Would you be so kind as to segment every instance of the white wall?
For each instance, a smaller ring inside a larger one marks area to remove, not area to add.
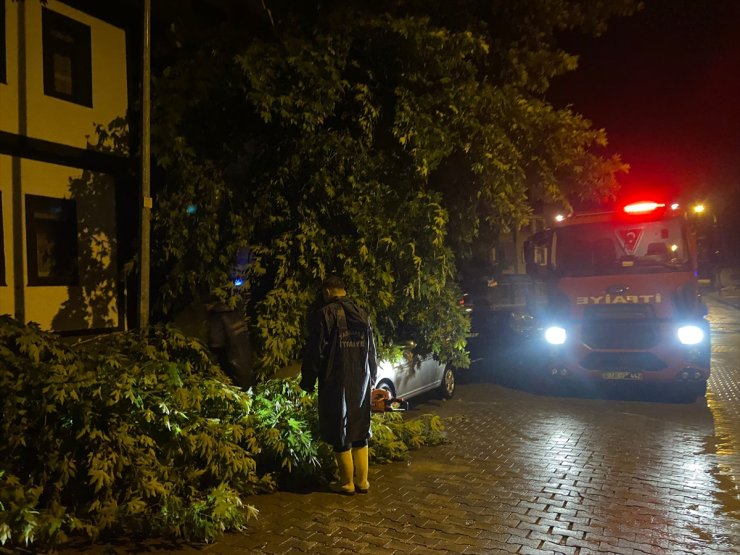
[[[108,175],[28,160],[24,160],[21,165],[24,193],[59,198],[71,198],[76,200],[78,242],[79,286],[25,286],[26,320],[38,322],[43,328],[61,331],[68,330],[115,327],[119,324],[115,301],[116,271],[116,248],[115,193],[112,178]],[[24,283],[28,282],[25,265],[24,272]],[[25,202],[24,198],[24,232],[25,228]]]
[[[37,321],[43,328],[59,330],[117,327],[119,319],[115,305],[116,277],[116,250],[115,191],[112,177],[104,174],[22,158],[19,167],[9,155],[0,154],[0,187],[2,202],[6,286],[0,286],[0,313],[14,314],[13,228],[18,225],[23,234],[23,255],[26,260],[25,213],[20,222],[13,222],[13,179],[20,179],[24,212],[26,194],[75,199],[77,205],[80,286],[27,286],[27,260],[23,267],[26,321]],[[94,138],[94,124],[106,124],[127,113],[126,35],[124,31],[54,0],[45,3],[47,8],[85,24],[91,27],[92,83],[92,108],[44,95],[43,80],[42,21],[42,3],[37,0],[20,2],[6,1],[7,84],[0,83],[0,131],[84,149]],[[19,65],[19,36],[23,37],[26,55],[24,103],[19,101],[19,82],[23,74]],[[25,29],[19,33],[19,21],[25,19]]]
[[[20,133],[19,101],[18,26],[19,10],[25,10],[26,90],[26,135],[32,137],[85,149],[88,136],[93,136],[95,124],[107,124],[117,117],[125,115],[127,107],[126,37],[123,30],[52,0],[47,3],[47,8],[88,25],[91,29],[92,75],[92,108],[78,105],[68,101],[44,95],[43,80],[42,19],[42,3],[37,0],[29,0],[21,2],[6,2],[7,85],[0,84],[0,130],[15,133]]]

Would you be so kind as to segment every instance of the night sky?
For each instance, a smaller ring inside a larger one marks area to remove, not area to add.
[[[548,97],[557,105],[571,104],[575,110],[590,119],[597,128],[606,128],[610,143],[608,151],[619,153],[631,167],[630,173],[620,178],[624,193],[631,195],[636,191],[661,191],[690,200],[705,198],[719,207],[740,184],[740,0],[645,0],[645,9],[630,17],[613,20],[605,34],[598,38],[567,37],[564,44],[569,51],[580,54],[579,69],[556,80]]]

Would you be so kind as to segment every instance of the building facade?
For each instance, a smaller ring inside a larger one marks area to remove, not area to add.
[[[131,87],[130,56],[126,25],[107,14],[96,13],[93,2],[22,0],[0,0],[0,314],[10,314],[22,322],[37,322],[45,329],[66,333],[77,333],[121,329],[124,325],[120,253],[122,213],[120,207],[129,160],[126,155],[101,139],[96,127],[126,121]]]
[[[495,244],[487,247],[487,262],[496,269],[496,273],[503,275],[526,275],[526,264],[524,258],[524,244],[533,234],[545,229],[546,225],[545,215],[534,214],[526,225],[505,233],[500,233]]]

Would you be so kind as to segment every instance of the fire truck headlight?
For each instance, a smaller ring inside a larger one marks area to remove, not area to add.
[[[565,329],[561,327],[557,326],[551,326],[546,329],[544,335],[547,342],[553,345],[561,345],[565,343],[567,335]]]
[[[681,343],[685,345],[695,345],[701,343],[704,339],[704,332],[700,327],[692,325],[681,326],[677,331],[678,338]]]

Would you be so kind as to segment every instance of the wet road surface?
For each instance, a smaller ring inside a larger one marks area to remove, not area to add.
[[[421,399],[409,415],[436,412],[446,419],[449,443],[413,452],[409,462],[370,467],[371,493],[347,498],[326,492],[295,493],[285,492],[250,498],[261,514],[245,533],[228,535],[214,545],[171,548],[148,546],[155,552],[239,554],[256,553],[547,553],[689,554],[740,553],[740,310],[708,299],[713,333],[713,367],[707,397],[690,404],[611,398],[548,396],[498,385],[479,369],[463,377],[453,400]]]

